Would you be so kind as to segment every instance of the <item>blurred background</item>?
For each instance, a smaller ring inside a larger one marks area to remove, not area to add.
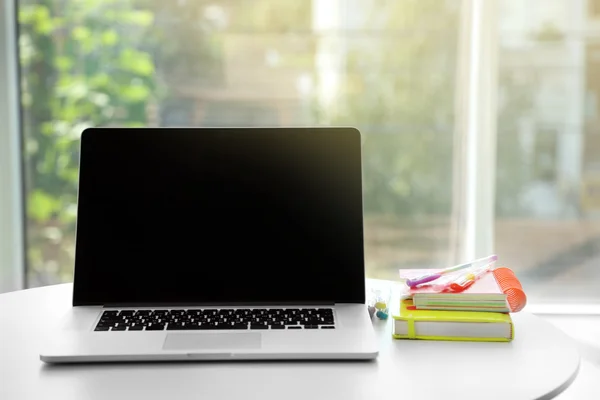
[[[77,191],[79,135],[87,126],[258,126],[353,125],[363,133],[366,268],[369,278],[396,279],[401,268],[444,267],[457,259],[454,253],[457,193],[456,168],[461,131],[456,129],[462,53],[459,44],[465,21],[464,2],[459,0],[17,0],[21,111],[26,222],[26,286],[33,287],[72,280]],[[491,237],[501,264],[516,270],[533,302],[600,302],[600,0],[499,0],[492,19],[497,38],[492,42],[497,72],[493,160],[493,221],[476,232]]]

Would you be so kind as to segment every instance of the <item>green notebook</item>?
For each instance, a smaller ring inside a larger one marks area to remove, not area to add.
[[[509,314],[492,312],[448,311],[426,310],[411,310],[410,308],[413,304],[411,300],[402,300],[399,309],[392,313],[393,320],[393,329],[392,336],[397,339],[451,340],[449,341],[485,341],[508,342],[514,339],[514,328],[512,320]]]

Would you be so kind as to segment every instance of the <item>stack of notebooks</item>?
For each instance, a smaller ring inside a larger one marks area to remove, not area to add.
[[[457,293],[437,293],[432,285],[425,285],[406,290],[402,297],[399,309],[391,314],[394,320],[393,329],[393,337],[399,339],[456,340],[463,341],[511,341],[514,337],[514,326],[509,313],[514,310],[515,306],[511,307],[507,297],[511,292],[501,285],[494,272],[490,271],[484,275],[463,292]],[[406,270],[401,273],[402,277],[413,276],[429,272],[431,270]]]

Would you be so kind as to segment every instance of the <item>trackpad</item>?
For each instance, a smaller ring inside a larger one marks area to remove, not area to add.
[[[163,350],[196,350],[201,349],[205,350],[242,349],[257,349],[261,348],[261,334],[256,331],[251,333],[203,333],[199,334],[183,333],[178,333],[168,334],[163,346]]]

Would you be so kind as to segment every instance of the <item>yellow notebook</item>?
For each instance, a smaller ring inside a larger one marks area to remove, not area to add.
[[[413,305],[412,300],[402,300],[400,304],[400,308],[392,314],[393,320],[393,337],[397,339],[449,340],[456,341],[485,341],[508,342],[514,338],[514,328],[512,320],[509,314],[493,312],[451,311],[423,310],[415,310],[406,308]]]

